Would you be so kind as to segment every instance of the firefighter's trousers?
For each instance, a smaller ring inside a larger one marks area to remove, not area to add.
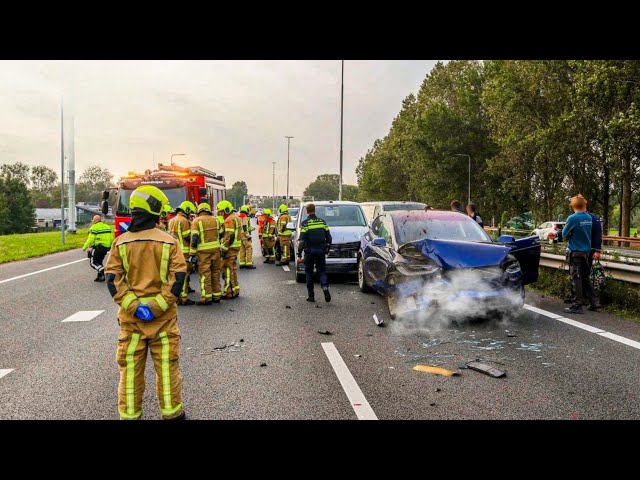
[[[205,301],[214,299],[219,300],[222,295],[220,276],[221,278],[222,261],[219,247],[211,250],[198,251],[198,269],[200,280],[201,296],[201,300]]]
[[[279,241],[281,252],[280,262],[289,264],[290,260],[290,247],[291,235],[279,235]]]
[[[151,353],[156,373],[156,387],[162,418],[169,419],[180,416],[183,410],[182,397],[182,378],[179,366],[179,353],[180,331],[178,327],[177,317],[165,322],[156,321],[129,323],[121,322],[116,358],[118,364],[120,368],[120,379],[118,391],[118,407],[121,420],[131,420],[141,418],[143,412],[142,403],[145,386],[145,368],[148,349]]]
[[[187,266],[186,276],[180,296],[180,302],[188,300],[188,294],[190,286],[190,276],[192,272],[193,266],[189,261],[189,254],[184,254],[185,261]]]
[[[232,298],[239,295],[240,288],[237,277],[238,266],[237,259],[239,250],[235,248],[230,248],[227,252],[225,258],[223,258],[222,272],[225,282],[223,295],[227,298]]]
[[[253,266],[252,253],[253,255],[252,246],[252,242],[250,238],[248,239],[242,240],[241,246],[239,252],[239,266]]]

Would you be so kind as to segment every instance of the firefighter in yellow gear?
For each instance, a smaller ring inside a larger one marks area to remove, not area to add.
[[[188,217],[197,210],[195,206],[191,201],[183,201],[176,209],[176,214],[174,218],[170,220],[168,227],[170,234],[177,238],[187,266],[187,270],[186,281],[184,282],[183,289],[180,295],[179,305],[192,305],[196,303],[188,297],[188,293],[191,291],[189,278],[192,271],[192,265],[189,261],[189,256],[191,236],[191,224]]]
[[[279,207],[279,211],[280,215],[277,222],[277,231],[281,254],[280,261],[280,265],[289,265],[290,261],[290,241],[292,232],[285,227],[292,221],[291,217],[288,212],[288,206],[282,203]]]
[[[253,254],[251,234],[253,230],[249,216],[250,207],[245,205],[240,208],[239,217],[242,225],[241,240],[241,246],[239,252],[239,267],[247,269],[255,269],[252,258]]]
[[[113,230],[111,226],[103,222],[100,215],[94,215],[87,239],[82,248],[83,251],[90,249],[90,266],[97,271],[97,276],[94,282],[104,282],[105,280],[103,261],[111,246],[114,238]]]
[[[166,204],[163,208],[158,226],[158,228],[162,230],[163,231],[168,232],[169,215],[172,211],[172,208],[170,204]]]
[[[264,213],[265,218],[262,226],[261,235],[263,248],[265,251],[265,258],[264,263],[275,263],[275,244],[276,224],[271,215],[272,215],[271,209],[265,208]]]
[[[120,370],[120,378],[118,392],[118,407],[120,419],[127,420],[141,419],[143,412],[143,399],[145,387],[145,368],[148,350],[151,354],[156,372],[156,388],[162,419],[185,419],[182,397],[182,378],[179,366],[179,353],[180,331],[178,325],[176,304],[186,277],[186,265],[178,240],[157,228],[163,205],[169,201],[164,193],[156,187],[144,184],[133,192],[128,203],[133,217],[128,231],[118,237],[111,247],[109,258],[105,271],[108,290],[119,307],[118,315],[119,331],[116,359]]]
[[[218,219],[212,215],[210,204],[202,202],[197,206],[197,216],[191,224],[190,263],[193,265],[197,261],[201,291],[201,298],[197,305],[209,305],[213,303],[219,303],[222,295],[220,280],[222,265],[220,250],[219,232],[220,226]]]
[[[238,283],[237,272],[238,268],[237,259],[241,243],[241,236],[242,226],[239,218],[233,211],[233,205],[228,200],[223,200],[217,204],[218,214],[222,216],[224,220],[224,236],[221,242],[221,254],[223,261],[223,274],[225,282],[223,294],[223,299],[231,299],[239,296],[240,288]]]

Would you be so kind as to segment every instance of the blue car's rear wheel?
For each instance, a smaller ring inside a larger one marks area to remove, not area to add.
[[[366,282],[364,274],[364,262],[361,256],[360,256],[358,260],[358,283],[360,291],[364,293],[368,293],[372,291],[370,287],[366,284]]]

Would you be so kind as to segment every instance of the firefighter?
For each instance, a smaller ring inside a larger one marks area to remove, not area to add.
[[[156,387],[162,418],[167,419],[185,419],[182,398],[182,378],[179,365],[179,352],[180,332],[178,324],[176,303],[181,293],[186,277],[186,265],[179,241],[156,227],[164,205],[168,200],[164,193],[156,187],[144,184],[133,192],[128,203],[133,217],[128,231],[118,237],[112,246],[106,268],[107,287],[115,302],[119,305],[118,320],[120,327],[116,358],[120,371],[118,410],[121,420],[141,419],[143,412],[142,406],[145,386],[145,368],[148,349],[151,353],[156,373]]]
[[[171,234],[177,238],[187,266],[187,273],[179,301],[179,305],[192,305],[196,303],[188,297],[188,293],[193,292],[189,285],[189,277],[192,271],[192,265],[189,261],[190,242],[191,234],[189,218],[190,214],[196,211],[196,208],[192,202],[188,201],[183,201],[176,209],[176,214],[174,218],[170,220],[168,227]]]
[[[280,204],[279,211],[280,215],[277,222],[277,228],[278,238],[280,245],[281,256],[280,259],[280,265],[289,265],[290,259],[290,240],[292,232],[285,227],[292,221],[291,217],[288,212],[288,208],[286,204]]]
[[[239,217],[242,223],[241,244],[239,252],[239,268],[254,269],[257,268],[253,265],[252,254],[252,244],[251,233],[253,230],[249,216],[249,206],[246,205],[241,207]]]
[[[265,258],[264,263],[275,263],[275,241],[276,225],[274,220],[271,216],[271,209],[266,208],[264,212],[265,219],[262,226],[262,233],[261,235],[263,247],[265,251]]]
[[[237,215],[233,212],[233,205],[228,200],[223,200],[217,204],[218,215],[222,216],[224,220],[224,236],[220,246],[223,263],[222,267],[225,284],[222,298],[227,300],[239,297],[240,288],[237,277],[237,271],[238,267],[237,260],[238,254],[241,244],[240,234],[242,230],[241,222]]]
[[[197,216],[191,224],[190,263],[193,264],[197,263],[200,278],[201,298],[197,305],[209,305],[220,302],[222,294],[220,283],[220,277],[222,266],[222,262],[220,254],[219,227],[220,227],[218,219],[212,215],[210,204],[202,202],[197,206]]]
[[[265,249],[262,243],[262,228],[267,216],[265,212],[269,209],[265,209],[262,214],[258,216],[257,221],[257,232],[261,248],[261,252],[263,256],[266,256]]]
[[[166,204],[163,208],[158,226],[162,231],[168,231],[169,215],[172,211],[172,208],[170,204]]]
[[[90,266],[98,272],[95,282],[104,282],[105,280],[103,261],[113,242],[114,236],[111,226],[103,222],[100,215],[95,215],[92,220],[92,226],[90,227],[88,236],[86,241],[82,248],[83,252],[91,247],[90,258]]]

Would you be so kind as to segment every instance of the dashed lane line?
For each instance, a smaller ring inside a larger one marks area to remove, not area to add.
[[[7,375],[15,369],[0,369],[0,378],[1,378]]]
[[[87,257],[82,259],[70,262],[40,270],[21,275],[14,277],[8,279],[0,280],[0,284],[16,280],[34,275],[45,272],[60,268],[77,263],[87,261]]]
[[[61,321],[61,323],[70,322],[84,322],[89,321],[101,314],[105,310],[94,310],[90,311],[79,311],[72,315]]]
[[[323,349],[331,364],[353,409],[359,420],[379,420],[371,407],[335,346],[332,342],[321,343]]]

